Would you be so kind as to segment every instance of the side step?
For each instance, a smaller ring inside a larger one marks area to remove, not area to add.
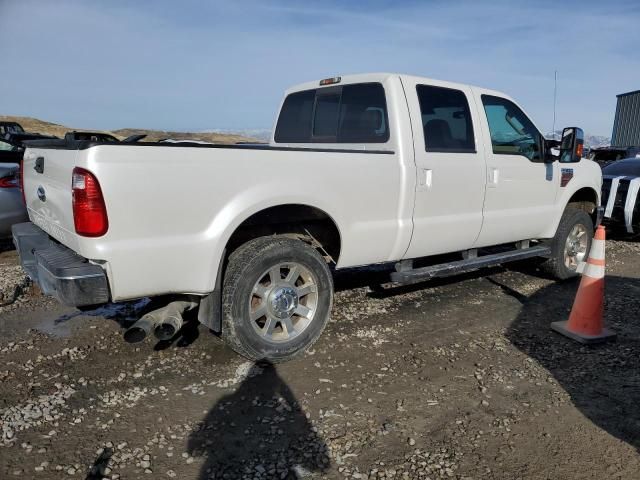
[[[521,260],[534,257],[542,257],[549,256],[551,252],[550,246],[536,246],[534,247],[523,248],[506,252],[475,257],[462,260],[413,269],[402,270],[391,273],[391,281],[398,283],[410,283],[429,279],[437,277],[444,277],[474,270],[481,268],[493,266],[508,262]]]

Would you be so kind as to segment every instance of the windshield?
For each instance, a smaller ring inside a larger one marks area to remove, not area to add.
[[[600,151],[596,151],[591,153],[591,160],[596,161],[612,161],[619,160],[625,157],[625,151],[621,150],[604,150]]]
[[[1,125],[0,126],[0,134],[15,133],[22,133],[25,131],[24,130],[19,124],[15,123],[9,123]]]
[[[3,140],[0,140],[0,151],[16,151],[20,148],[16,146]]]

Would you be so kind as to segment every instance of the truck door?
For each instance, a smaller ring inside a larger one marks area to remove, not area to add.
[[[484,222],[476,246],[483,246],[539,237],[543,231],[548,230],[550,219],[556,218],[555,201],[559,183],[558,176],[558,163],[548,164],[544,163],[544,139],[533,123],[517,105],[508,99],[493,95],[483,94],[478,97],[484,111],[483,126],[486,133],[484,140],[487,162],[487,185],[484,202]]]
[[[482,207],[485,185],[485,164],[479,132],[476,126],[478,122],[478,113],[473,103],[473,97],[470,89],[462,86],[450,87],[445,83],[434,82],[427,84],[402,78],[411,116],[417,178],[413,220],[414,226],[413,235],[405,258],[410,258],[467,249],[473,245],[480,231],[482,223]]]

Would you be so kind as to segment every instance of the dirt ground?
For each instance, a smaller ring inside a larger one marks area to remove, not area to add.
[[[122,340],[122,328],[145,303],[116,305],[83,314],[43,297],[24,279],[13,250],[0,251],[0,349],[0,478],[87,478],[269,479],[273,478],[524,479],[640,479],[640,242],[611,240],[607,244],[606,323],[619,334],[617,342],[594,347],[581,346],[549,330],[550,322],[567,318],[578,282],[555,283],[545,278],[530,264],[500,269],[373,294],[365,288],[346,288],[367,283],[367,279],[337,279],[339,287],[331,322],[318,343],[303,358],[276,367],[252,364],[228,350],[215,335],[194,325],[172,342],[129,345]]]

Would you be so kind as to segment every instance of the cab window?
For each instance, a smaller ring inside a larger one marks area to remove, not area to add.
[[[421,112],[422,126],[425,142],[425,148],[427,152],[466,153],[476,153],[473,127],[468,101],[464,93],[459,90],[441,87],[422,85],[416,87]]]
[[[362,83],[334,86],[292,93],[284,101],[277,124],[274,138],[277,143],[384,143],[389,140],[388,117],[384,87],[379,83]]]
[[[542,136],[537,129],[521,109],[512,102],[503,98],[487,95],[482,95],[482,100],[489,127],[494,154],[511,155],[521,155],[532,161],[542,161],[543,143]]]

